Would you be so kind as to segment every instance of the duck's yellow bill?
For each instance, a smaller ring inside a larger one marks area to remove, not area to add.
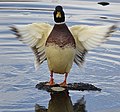
[[[57,12],[56,17],[57,18],[61,18],[61,12]]]

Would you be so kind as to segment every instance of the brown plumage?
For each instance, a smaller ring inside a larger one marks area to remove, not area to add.
[[[55,44],[62,48],[64,48],[66,46],[73,46],[71,47],[76,48],[76,46],[75,41],[73,36],[69,30],[66,24],[65,23],[63,24],[55,24],[49,36],[48,37],[47,41],[46,42],[46,46],[49,46],[49,44]]]

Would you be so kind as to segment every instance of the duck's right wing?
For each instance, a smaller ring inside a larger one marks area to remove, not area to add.
[[[35,55],[35,68],[37,69],[41,63],[45,60],[46,60],[45,47],[45,43],[53,27],[50,25],[46,23],[31,23],[33,24],[23,25],[15,25],[10,27],[11,29],[20,41],[21,41],[29,46],[30,46],[33,51]]]
[[[82,25],[74,25],[76,26],[72,26],[70,29],[71,33],[72,33],[76,43],[76,53],[74,61],[78,66],[81,66],[84,61],[85,55],[87,52],[88,51],[93,49],[97,47],[98,46],[100,46],[103,42],[107,41],[108,37],[110,37],[113,32],[116,31],[117,26],[115,25],[98,26],[94,26]]]

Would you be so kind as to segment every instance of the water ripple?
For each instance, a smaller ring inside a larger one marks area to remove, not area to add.
[[[33,59],[34,57],[30,48],[18,41],[9,29],[9,26],[16,24],[26,24],[36,22],[40,22],[44,21],[53,24],[52,12],[54,8],[58,3],[64,6],[66,14],[66,20],[68,25],[71,26],[77,24],[100,25],[119,22],[120,18],[119,17],[120,13],[118,9],[120,4],[113,1],[110,6],[103,7],[98,5],[96,0],[83,0],[85,1],[74,0],[64,1],[63,0],[59,1],[46,3],[42,2],[9,2],[3,3],[5,2],[0,2],[0,80],[1,78],[0,85],[0,99],[1,97],[0,106],[0,110],[3,112],[14,112],[18,111],[23,112],[34,112],[34,103],[40,103],[46,106],[48,99],[48,95],[43,92],[35,90],[34,89],[35,84],[39,81],[45,81],[49,79],[49,73],[48,68],[46,62],[40,66],[40,70],[36,72],[34,70],[34,63]],[[111,107],[111,105],[115,105],[118,107],[120,106],[119,101],[113,97],[120,99],[120,95],[117,94],[120,93],[120,32],[120,28],[118,31],[114,33],[113,37],[109,38],[109,41],[105,43],[96,49],[89,52],[86,58],[86,65],[84,66],[85,70],[81,71],[74,65],[72,70],[68,79],[71,82],[76,81],[80,81],[89,82],[93,84],[97,85],[103,88],[103,92],[100,94],[96,94],[86,93],[87,107],[91,112],[96,112],[96,110],[105,109],[102,107]],[[62,80],[61,76],[55,76],[56,80]],[[72,96],[80,95],[76,92],[72,92]],[[95,105],[91,110],[90,104]],[[103,100],[107,98],[109,99],[106,102]],[[98,104],[101,102],[101,105]],[[92,96],[92,100],[90,99]],[[93,101],[96,100],[96,102]]]

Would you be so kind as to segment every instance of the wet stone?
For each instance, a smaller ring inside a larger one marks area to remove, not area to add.
[[[53,86],[47,85],[45,84],[49,82],[40,82],[40,83],[36,85],[36,88],[39,90],[44,90],[48,92],[54,92],[52,91],[57,92],[58,92],[66,90],[70,90],[85,91],[101,91],[101,89],[91,84],[87,83],[81,83],[83,82],[77,83],[68,83],[67,86],[63,87],[62,88],[59,84],[51,85]]]
[[[106,6],[110,4],[109,2],[99,2],[97,3],[103,6]]]

